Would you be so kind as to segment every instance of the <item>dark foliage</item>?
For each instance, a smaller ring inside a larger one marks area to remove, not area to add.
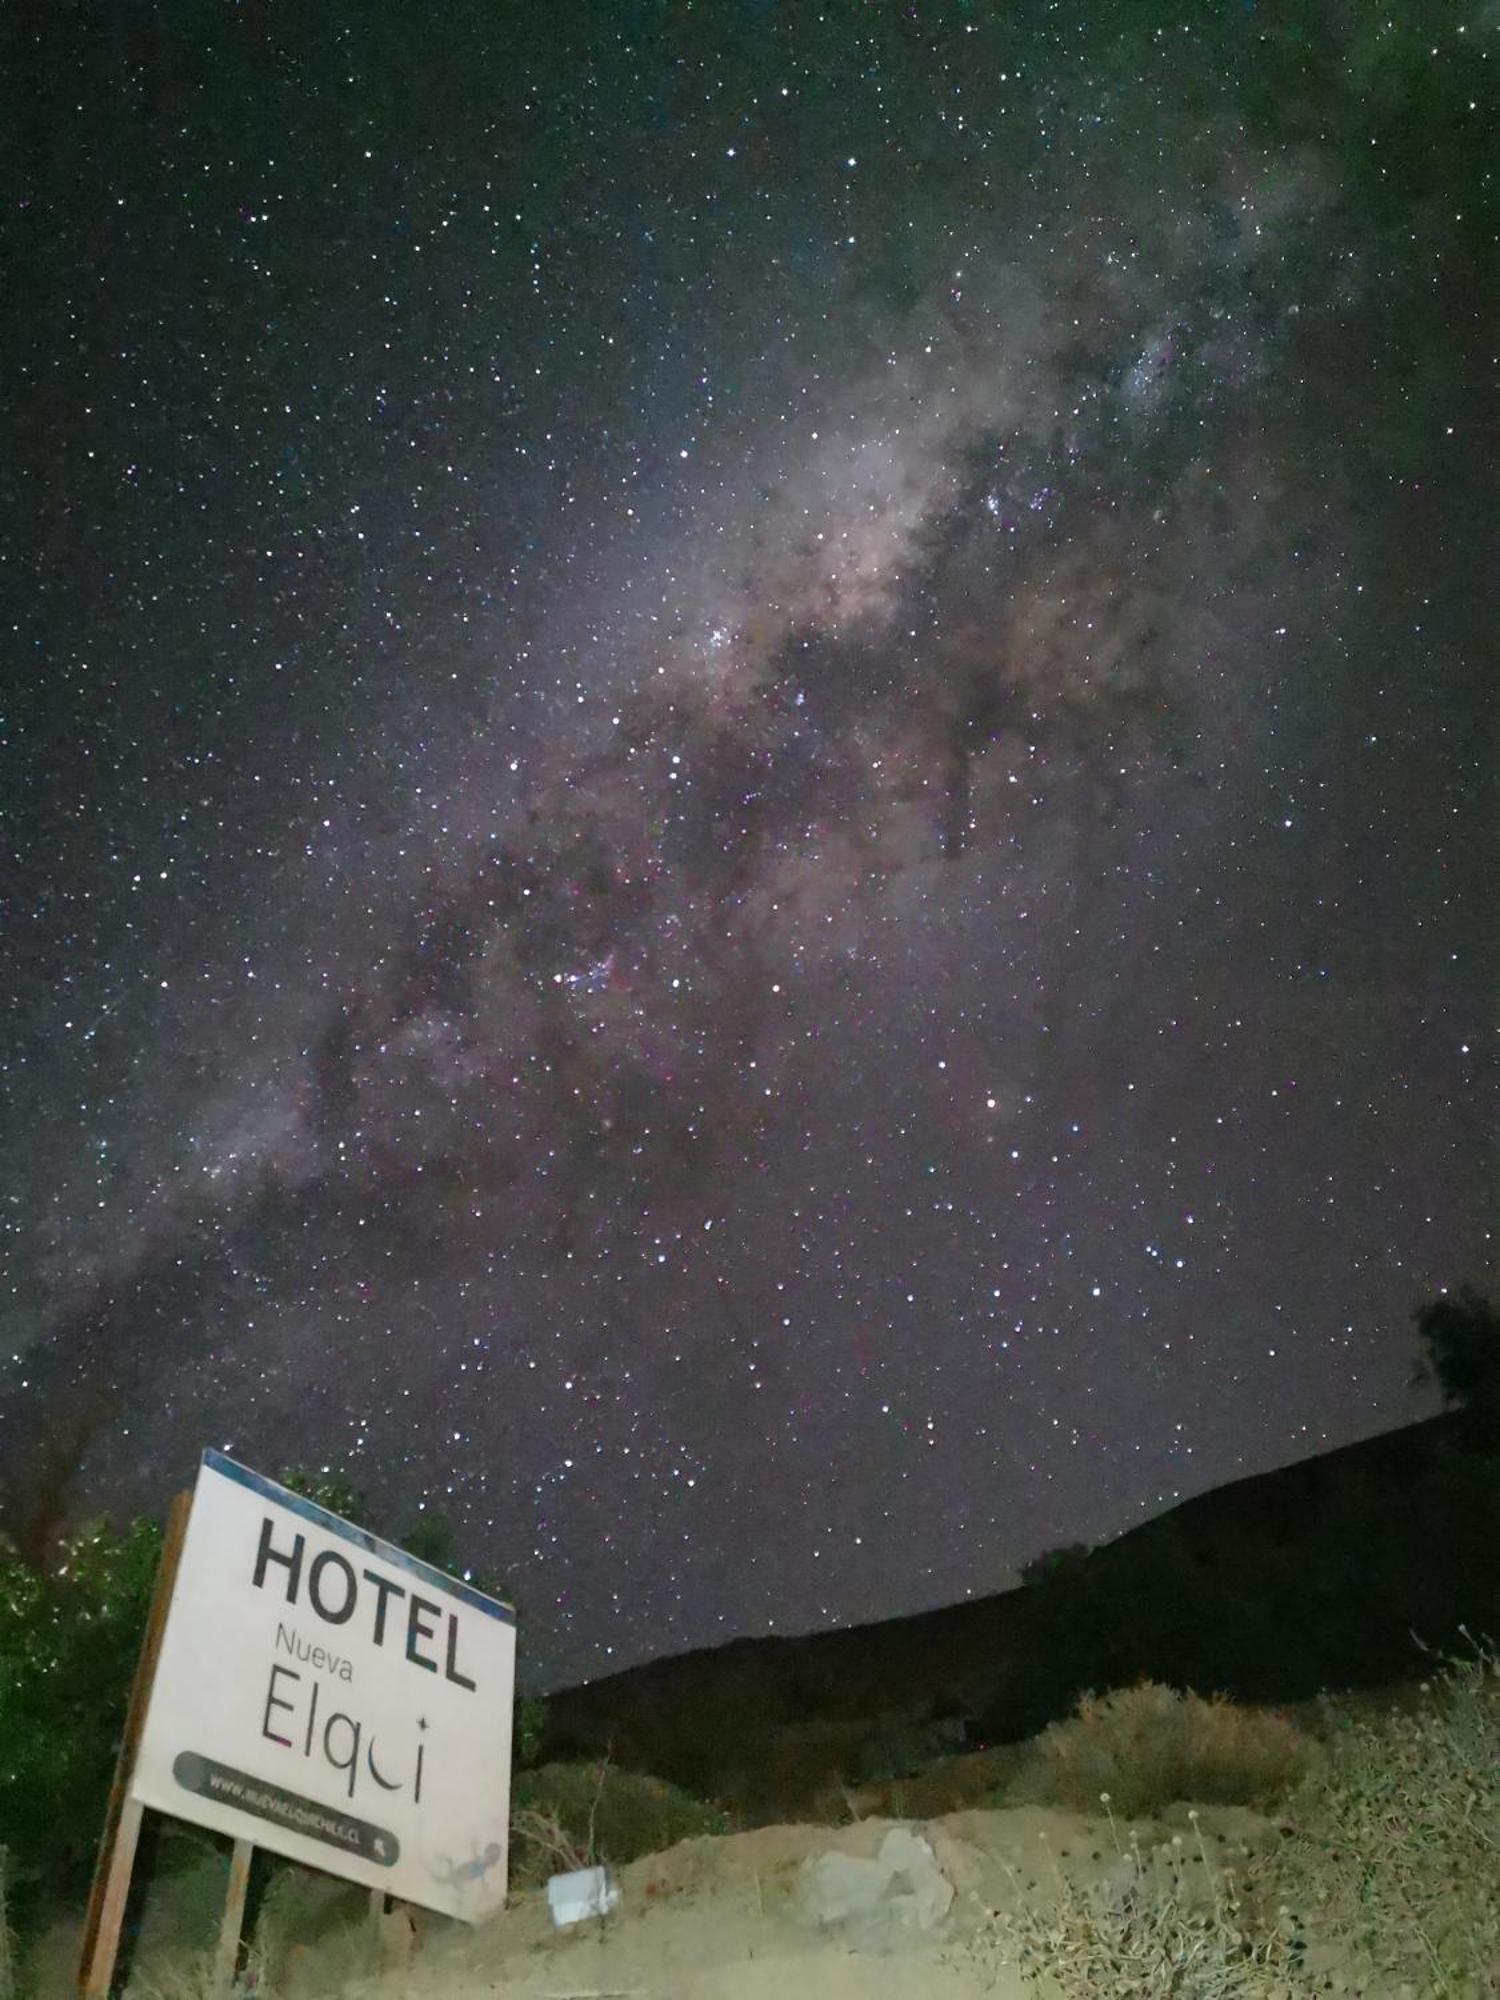
[[[79,1896],[88,1883],[161,1546],[161,1529],[155,1522],[137,1521],[120,1535],[101,1525],[86,1529],[65,1547],[57,1565],[39,1570],[17,1555],[0,1561],[0,1845],[7,1853],[13,1919],[23,1931],[45,1905]]]
[[[1448,1407],[1462,1410],[1472,1442],[1489,1450],[1500,1446],[1500,1318],[1485,1297],[1465,1286],[1418,1309],[1415,1317],[1424,1352],[1417,1378],[1437,1381]]]

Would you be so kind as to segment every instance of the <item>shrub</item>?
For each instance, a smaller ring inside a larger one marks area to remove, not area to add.
[[[964,1745],[964,1725],[957,1717],[917,1722],[899,1717],[881,1718],[860,1744],[856,1758],[856,1774],[861,1782],[881,1782],[915,1775],[939,1759],[959,1753]]]
[[[1424,1352],[1413,1379],[1418,1382],[1435,1378],[1443,1393],[1445,1404],[1462,1410],[1471,1439],[1484,1448],[1500,1444],[1500,1318],[1487,1298],[1468,1286],[1461,1286],[1455,1294],[1440,1296],[1417,1311],[1415,1316]]]
[[[23,1932],[36,1923],[43,1901],[76,1899],[88,1886],[160,1548],[160,1528],[139,1520],[120,1535],[101,1525],[81,1531],[52,1570],[36,1570],[18,1558],[0,1559],[0,1845],[9,1850],[12,1910]]]
[[[512,1875],[518,1881],[534,1881],[569,1867],[604,1862],[620,1865],[695,1835],[724,1833],[729,1824],[724,1812],[660,1778],[624,1771],[605,1763],[550,1764],[516,1776],[512,1798]]]
[[[1352,1717],[1334,1735],[1328,1786],[1306,1788],[1291,1805],[1291,1834],[1283,1851],[1283,1896],[1321,1934],[1349,1941],[1364,1972],[1388,1976],[1435,2000],[1472,2000],[1500,1993],[1500,1904],[1500,1655],[1478,1645],[1473,1660],[1450,1659],[1415,1711],[1393,1708],[1385,1717]]]
[[[0,2000],[13,2000],[17,1990],[16,1943],[10,1926],[7,1891],[7,1872],[8,1858],[5,1850],[0,1847]]]
[[[1303,1945],[1285,1924],[1260,1921],[1253,1875],[1220,1867],[1208,1850],[1193,1816],[1195,1839],[1191,1846],[1180,1838],[1144,1857],[1134,1834],[1126,1847],[1115,1837],[1117,1864],[1105,1881],[1083,1885],[1064,1874],[1054,1859],[1055,1894],[1039,1903],[1013,1875],[1016,1909],[991,1911],[967,1945],[968,1955],[998,1988],[1001,1967],[1015,1966],[1026,1984],[1058,2000],[1089,2000],[1099,1994],[1126,2000],[1297,2000],[1308,1991],[1297,1979]]]
[[[999,1966],[1017,1966],[1025,1983],[1062,2000],[1104,1992],[1119,1996],[1175,1995],[1180,2000],[1295,2000],[1334,1988],[1326,1975],[1337,1966],[1341,1990],[1419,1993],[1427,2000],[1496,2000],[1500,1976],[1500,1655],[1478,1645],[1471,1660],[1450,1659],[1417,1708],[1374,1717],[1328,1709],[1334,1739],[1330,1756],[1305,1778],[1289,1805],[1282,1846],[1274,1856],[1249,1859],[1242,1874],[1217,1869],[1204,1842],[1158,1850],[1146,1861],[1133,1838],[1106,1882],[1084,1887],[1057,1874],[1056,1897],[1039,1904],[1017,1884],[1017,1908],[991,1912],[968,1948],[997,1984]]]
[[[1148,1682],[1099,1697],[1085,1694],[1072,1718],[1049,1725],[1036,1740],[1011,1795],[1095,1813],[1103,1793],[1125,1817],[1156,1812],[1181,1799],[1220,1804],[1267,1805],[1284,1794],[1306,1774],[1314,1746],[1284,1718]]]
[[[548,1724],[549,1705],[545,1697],[523,1697],[516,1699],[513,1720],[512,1761],[516,1768],[523,1770],[535,1764],[541,1749]]]

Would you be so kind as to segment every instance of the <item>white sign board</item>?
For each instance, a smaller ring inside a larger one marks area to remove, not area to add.
[[[130,1790],[144,1804],[471,1923],[495,1911],[505,1900],[515,1642],[513,1611],[212,1450],[204,1454]]]

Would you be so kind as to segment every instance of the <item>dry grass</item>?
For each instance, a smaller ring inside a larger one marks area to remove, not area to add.
[[[1262,1922],[1259,1914],[1262,1885],[1252,1862],[1241,1872],[1222,1866],[1210,1853],[1192,1813],[1193,1841],[1178,1837],[1144,1855],[1136,1834],[1122,1845],[1113,1821],[1117,1862],[1105,1881],[1082,1885],[1065,1874],[1054,1860],[1053,1893],[1038,1903],[1016,1878],[1017,1909],[992,1912],[969,1945],[970,1958],[998,1985],[1001,1967],[1016,1966],[1027,1985],[1055,2000],[1085,2000],[1105,1994],[1116,2000],[1298,2000],[1312,1990],[1299,1980],[1301,1944],[1283,1921]]]
[[[572,1872],[595,1865],[596,1855],[592,1837],[579,1838],[570,1833],[555,1810],[537,1807],[524,1807],[512,1812],[510,1824],[510,1879],[514,1885],[526,1886],[544,1882],[554,1874]]]
[[[1352,1716],[1332,1733],[1330,1782],[1295,1799],[1282,1870],[1283,1895],[1317,1935],[1347,1941],[1361,1966],[1435,2000],[1495,2000],[1500,1994],[1500,1657],[1491,1646],[1475,1643],[1472,1659],[1448,1659],[1414,1710],[1393,1706],[1384,1717]]]
[[[1061,1805],[1087,1814],[1106,1793],[1116,1811],[1127,1818],[1159,1812],[1176,1801],[1263,1807],[1282,1797],[1306,1776],[1314,1760],[1314,1745],[1283,1717],[1147,1682],[1100,1697],[1084,1695],[1074,1716],[1042,1731],[1008,1795],[1009,1800]]]
[[[928,1819],[990,1804],[1014,1781],[1026,1758],[1022,1745],[1006,1744],[943,1759],[912,1777],[879,1783],[840,1788],[843,1812],[830,1815],[830,1823],[837,1824],[869,1817]]]
[[[362,1912],[326,1929],[314,1945],[300,1942],[266,1911],[248,1945],[245,1963],[236,1978],[235,1995],[273,2000],[289,1986],[298,1992],[345,1993],[374,1980],[382,1968],[380,1936],[376,1923]],[[137,2000],[224,2000],[213,1980],[215,1952],[183,1950],[173,1958],[155,1957],[149,1968],[133,1973],[127,1990]]]
[[[1055,2000],[1085,2000],[1085,1996],[1175,1996],[1177,2000],[1306,2000],[1320,1992],[1396,1992],[1434,2000],[1500,2000],[1500,1655],[1476,1645],[1474,1659],[1449,1659],[1415,1711],[1394,1705],[1384,1717],[1327,1709],[1332,1746],[1327,1759],[1311,1767],[1288,1807],[1282,1848],[1272,1856],[1246,1859],[1241,1872],[1217,1866],[1201,1837],[1142,1856],[1137,1839],[1115,1844],[1118,1864],[1104,1884],[1082,1887],[1056,1870],[1055,1895],[1040,1905],[1019,1893],[1017,1910],[992,1912],[969,1949],[996,1984],[1001,1966],[1018,1966],[1027,1985]],[[1115,1823],[1106,1786],[1094,1802]],[[1152,1710],[1139,1700],[1130,1711],[1137,1724]]]

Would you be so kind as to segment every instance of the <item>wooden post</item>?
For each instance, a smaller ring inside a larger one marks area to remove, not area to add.
[[[427,1932],[426,1919],[428,1913],[420,1907],[389,1896],[385,1890],[377,1888],[370,1891],[371,1926],[374,1939],[377,1970],[382,1973],[405,1969],[424,1944]]]
[[[93,1883],[80,1962],[80,1992],[85,2000],[106,2000],[110,1991],[144,1810],[137,1800],[126,1798],[114,1814]]]
[[[227,2000],[232,1993],[238,1966],[247,1891],[254,1848],[249,1840],[236,1838],[233,1845],[225,1905],[214,1966],[211,1990],[216,2000]]]
[[[171,1502],[145,1631],[130,1694],[90,1897],[80,1956],[78,1982],[81,2000],[107,2000],[113,1981],[121,1931],[142,1818],[142,1806],[128,1796],[136,1752],[142,1732],[191,1507],[191,1493],[181,1493]]]

